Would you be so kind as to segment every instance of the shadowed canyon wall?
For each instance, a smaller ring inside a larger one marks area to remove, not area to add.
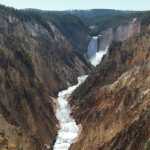
[[[40,150],[49,148],[51,149],[55,139],[58,127],[58,123],[54,111],[57,93],[61,90],[76,82],[78,76],[89,72],[90,68],[89,66],[80,53],[72,45],[66,38],[66,37],[51,21],[44,20],[38,15],[27,15],[26,12],[22,14],[20,11],[1,6],[0,11],[0,149],[5,149]]]
[[[103,58],[102,62],[88,78],[84,84],[83,84],[75,91],[70,99],[73,111],[73,115],[76,119],[79,124],[81,123],[83,128],[78,141],[72,145],[71,149],[88,150],[92,149],[97,150],[117,150],[115,149],[124,150],[140,150],[149,149],[150,129],[149,131],[148,125],[150,122],[149,116],[150,104],[150,88],[149,84],[150,66],[150,37],[149,30],[148,27],[145,31],[143,28],[141,33],[123,42],[115,42],[111,45],[107,55]]]
[[[102,149],[103,150],[130,149],[134,150],[139,148],[148,147],[149,143],[149,130],[148,126],[149,122],[149,67],[150,32],[147,26],[141,31],[141,25],[137,18],[122,24],[118,19],[116,27],[101,28],[100,35],[97,41],[97,51],[103,50],[109,45],[110,47],[107,55],[102,59],[102,63],[95,68],[91,67],[85,56],[90,38],[90,32],[86,23],[75,15],[68,12],[54,12],[35,10],[17,10],[9,8],[0,5],[0,149],[9,150],[43,150],[52,149],[54,144],[59,126],[55,113],[58,92],[76,83],[79,75],[90,74],[86,82],[79,87],[73,94],[70,99],[73,112],[72,114],[75,118],[77,122],[82,124],[82,131],[80,136],[78,142],[72,145],[71,149],[80,150]]]

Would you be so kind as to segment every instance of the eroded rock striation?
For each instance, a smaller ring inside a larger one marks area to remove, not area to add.
[[[123,42],[114,42],[111,46],[107,55],[103,59],[100,65],[98,65],[96,69],[88,78],[85,83],[80,86],[72,95],[70,99],[70,103],[72,106],[73,111],[72,115],[76,118],[77,122],[82,124],[83,129],[77,142],[78,143],[73,144],[71,148],[73,150],[79,149],[80,150],[117,150],[115,149],[124,150],[136,150],[149,149],[149,144],[150,132],[149,128],[150,118],[149,114],[150,106],[150,65],[150,35],[148,29],[143,31],[139,34]]]
[[[141,31],[141,25],[140,21],[136,18],[132,19],[133,20],[126,22],[128,23],[123,23],[119,25],[115,28],[109,28],[101,32],[100,33],[101,36],[99,38],[98,51],[100,50],[104,50],[110,45],[111,45],[112,42],[120,42],[124,41],[128,39],[136,34],[139,34]]]
[[[58,92],[63,90],[77,82],[77,77],[86,74],[90,74],[88,78],[73,94],[70,99],[70,103],[73,111],[72,116],[76,119],[77,123],[82,125],[82,131],[77,142],[72,145],[71,149],[80,150],[103,149],[101,150],[132,149],[149,149],[149,130],[148,126],[149,122],[149,82],[150,40],[150,33],[148,25],[142,26],[142,33],[135,35],[141,31],[141,22],[136,19],[127,19],[126,25],[119,22],[120,18],[115,20],[115,24],[111,20],[116,18],[118,13],[128,18],[129,12],[112,11],[104,10],[100,11],[98,10],[92,11],[92,16],[95,21],[88,24],[85,17],[85,23],[76,13],[67,11],[57,12],[42,11],[30,9],[24,10],[17,10],[9,8],[0,5],[0,149],[7,150],[52,150],[55,142],[59,127],[59,123],[55,115]],[[86,52],[90,38],[89,25],[94,28],[97,26],[99,33],[101,33],[99,44],[96,46],[98,50],[106,48],[110,44],[108,54],[102,59],[102,63],[93,69],[84,56]],[[103,27],[103,22],[95,22],[99,17],[101,12],[106,26]],[[112,12],[116,13],[107,20],[107,16],[112,14]],[[86,11],[86,16],[89,16],[90,11]],[[108,27],[106,22],[111,22]],[[68,142],[69,146],[73,142]]]
[[[89,65],[86,62],[83,57],[66,38],[66,36],[50,21],[44,20],[40,15],[20,11],[0,6],[0,149],[14,149],[33,150],[52,149],[53,143],[54,143],[58,127],[58,123],[54,112],[55,100],[59,91],[76,82],[76,77],[83,74],[87,73],[90,69]]]

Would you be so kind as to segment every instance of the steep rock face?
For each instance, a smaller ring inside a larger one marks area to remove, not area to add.
[[[80,97],[82,97],[82,101],[86,96],[86,92],[87,93],[95,87],[100,86],[104,86],[102,85],[113,83],[122,73],[136,65],[142,64],[150,59],[149,57],[150,41],[150,36],[148,32],[144,33],[142,31],[142,33],[127,40],[123,42],[115,42],[111,45],[107,54],[103,59],[100,65],[98,65],[94,71],[89,75],[88,79],[81,87],[76,90],[73,96],[77,97],[77,98],[80,102]],[[83,89],[85,90],[80,90]]]
[[[45,86],[44,82],[37,77],[34,70],[34,66],[30,57],[29,54],[24,51],[15,52],[11,50],[5,49],[1,49],[0,60],[1,64],[0,69],[0,79],[1,77],[0,86],[1,91],[0,94],[0,112],[1,116],[0,120],[1,124],[0,129],[1,135],[3,140],[1,142],[0,147],[3,148],[9,149],[9,145],[13,145],[14,149],[20,148],[21,149],[42,149],[44,144],[52,144],[54,135],[56,134],[56,125],[57,121],[54,114],[52,106],[52,100],[49,94],[49,90],[47,86]]]
[[[103,61],[89,77],[84,84],[81,85],[73,94],[70,102],[72,106],[73,112],[73,116],[76,118],[77,122],[82,124],[82,131],[78,140],[75,144],[72,145],[71,149],[88,150],[92,149],[111,150],[119,149],[140,150],[148,147],[149,145],[150,132],[148,126],[150,122],[149,118],[149,114],[150,102],[149,103],[150,95],[149,77],[150,71],[149,65],[150,59],[150,43],[149,45],[150,36],[148,32],[144,32],[123,42],[118,42],[112,44],[108,53],[103,59]]]
[[[113,28],[117,27],[121,24],[127,23],[133,18],[139,18],[144,15],[143,14],[142,12],[135,11],[123,11],[107,9],[94,9],[90,10],[78,10],[70,11],[70,13],[79,17],[88,27],[91,35],[95,36],[96,35],[100,33],[100,32],[105,30],[109,28]],[[148,15],[148,12],[147,13]],[[147,18],[146,19],[147,21]]]
[[[144,149],[145,146],[150,137],[150,131],[148,127],[150,120],[150,116],[149,112],[150,106],[150,86],[149,82],[150,64],[147,64],[141,67],[136,67],[125,73],[112,84],[101,87],[103,88],[98,88],[93,92],[89,95],[92,99],[92,103],[88,104],[88,106],[82,108],[83,110],[81,116],[78,112],[79,121],[82,118],[83,129],[78,142],[74,145],[73,145],[71,149],[80,149],[84,150],[97,149],[105,150],[126,149],[134,150],[138,149],[139,150]]]
[[[19,14],[22,13],[27,18],[31,18],[32,21],[31,15],[32,16],[36,16],[38,19],[40,15],[41,20],[40,18],[41,21],[45,20],[54,24],[65,37],[67,40],[68,41],[70,42],[74,49],[82,54],[83,53],[87,50],[87,46],[89,41],[89,34],[88,27],[82,22],[80,18],[74,15],[72,15],[66,11],[46,11],[30,9],[26,9],[28,10],[21,10],[20,9]]]
[[[70,41],[70,42],[76,50],[77,50],[82,54],[86,52],[88,43],[90,38],[89,36],[89,32],[87,26],[77,17],[73,15],[74,16],[67,14],[63,15],[60,15],[58,19],[59,19],[60,22],[59,25],[54,20],[54,22],[56,25],[65,36],[68,41]]]
[[[91,41],[89,43],[88,49],[86,54],[92,65],[96,66],[100,62],[101,58],[101,53],[103,56],[103,53],[107,53],[107,51],[109,47],[112,43],[113,42],[122,42],[132,37],[141,32],[141,23],[135,18],[131,20],[133,21],[129,21],[128,23],[119,25],[119,26],[114,29],[115,28],[109,28],[106,30],[101,32],[99,35],[92,37]]]
[[[59,90],[66,88],[67,86],[76,82],[76,77],[86,73],[90,70],[88,65],[84,59],[72,46],[66,39],[64,35],[49,21],[45,21],[41,20],[40,16],[29,19],[12,9],[2,7],[0,11],[0,92],[0,149],[21,149],[40,150],[47,147],[52,148],[53,143],[54,143],[57,130],[57,120],[56,120],[53,106],[55,106],[54,102]]]
[[[97,50],[105,50],[113,41],[118,42],[124,41],[133,36],[136,34],[140,33],[141,29],[141,25],[140,21],[138,21],[135,17],[133,20],[128,22],[129,23],[124,24],[120,24],[119,26],[114,29],[115,28],[109,28],[101,32],[100,35],[101,35],[99,39],[99,47],[98,45],[99,49]]]

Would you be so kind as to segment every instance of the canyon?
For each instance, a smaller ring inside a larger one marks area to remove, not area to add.
[[[88,78],[72,95],[70,99],[70,103],[72,107],[73,112],[72,114],[78,123],[81,123],[83,129],[79,137],[79,139],[76,143],[72,145],[71,149],[79,149],[86,150],[90,149],[111,150],[121,149],[140,150],[149,150],[149,133],[150,133],[148,125],[150,120],[149,119],[149,111],[150,105],[149,101],[150,97],[149,92],[149,74],[150,76],[149,63],[150,54],[149,47],[149,36],[148,29],[144,30],[140,34],[133,37],[123,42],[115,43],[111,45],[107,54],[103,59],[94,72]]]
[[[150,81],[149,77],[150,73],[150,16],[149,12],[134,12],[110,10],[60,11],[44,11],[31,9],[19,10],[0,5],[0,150],[92,150],[149,150],[150,146],[150,132],[149,128],[150,118],[149,109],[150,111]]]
[[[0,122],[0,149],[21,149],[40,150],[46,147],[45,145],[50,145],[50,149],[53,146],[58,128],[58,122],[54,113],[55,100],[59,91],[64,89],[76,82],[79,75],[85,74],[90,71],[90,67],[86,61],[82,56],[72,45],[60,31],[51,22],[42,20],[38,15],[36,16],[28,15],[28,13],[23,13],[13,9],[1,6],[0,12],[0,92],[0,115],[1,113]]]

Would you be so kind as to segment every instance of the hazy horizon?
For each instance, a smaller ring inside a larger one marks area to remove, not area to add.
[[[143,1],[140,0],[135,2],[135,1],[128,0],[124,1],[118,0],[91,0],[93,1],[87,0],[85,3],[84,0],[43,0],[41,3],[41,0],[0,0],[0,4],[7,6],[12,7],[19,9],[26,9],[31,8],[35,9],[48,10],[55,10],[59,11],[66,10],[80,10],[99,9],[109,9],[122,10],[139,11],[150,10],[150,2],[147,2],[147,0],[143,0]]]

